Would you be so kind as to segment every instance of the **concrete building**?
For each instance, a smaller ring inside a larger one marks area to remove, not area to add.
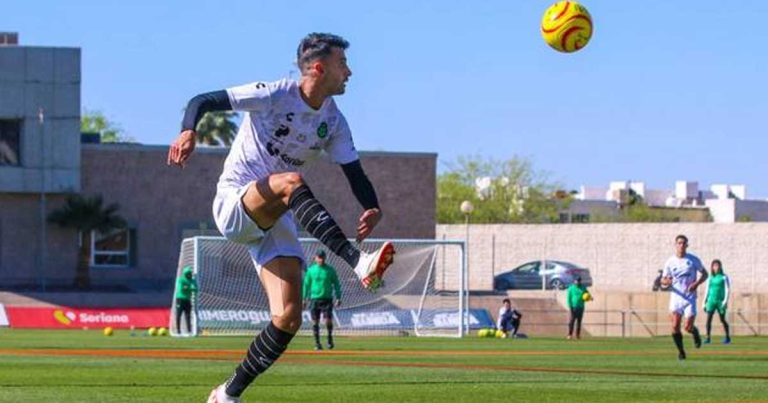
[[[711,221],[719,223],[728,223],[750,221],[768,221],[768,200],[756,199],[747,199],[747,186],[728,184],[712,184],[708,190],[701,190],[697,181],[676,181],[674,189],[649,189],[643,182],[631,181],[612,182],[606,187],[581,187],[569,209],[563,212],[561,222],[583,222],[606,221],[619,216],[620,208],[628,203],[631,196],[638,196],[650,207],[663,210],[680,217],[680,221]],[[609,219],[595,220],[596,216]]]
[[[91,279],[94,289],[123,289],[168,290],[172,289],[181,239],[194,234],[219,234],[212,222],[211,203],[227,149],[199,147],[185,170],[166,166],[167,147],[130,144],[81,144],[80,121],[80,50],[76,48],[46,48],[11,45],[0,46],[0,287],[8,289],[60,289],[73,283],[80,241],[77,231],[46,223],[47,214],[63,205],[69,194],[102,195],[105,205],[119,203],[118,214],[127,220],[129,228],[107,234],[95,234],[90,259]],[[377,191],[385,216],[373,237],[435,238],[436,153],[414,153],[361,152],[361,161]],[[361,209],[338,166],[321,160],[304,174],[315,194],[329,209],[347,234],[354,234]]]

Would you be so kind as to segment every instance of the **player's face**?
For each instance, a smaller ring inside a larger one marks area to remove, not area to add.
[[[677,256],[681,257],[685,255],[687,248],[688,245],[686,240],[682,238],[678,238],[675,242],[676,252]]]
[[[324,70],[323,79],[330,94],[333,95],[342,95],[345,91],[346,83],[352,73],[347,64],[347,60],[344,49],[334,47],[331,54],[323,60],[323,64]]]
[[[721,269],[721,267],[719,263],[715,262],[711,264],[711,272],[714,274],[720,273]]]

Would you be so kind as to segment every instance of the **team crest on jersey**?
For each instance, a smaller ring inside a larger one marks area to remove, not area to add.
[[[317,136],[322,139],[326,137],[328,133],[328,126],[326,122],[322,122],[318,127],[317,132]]]

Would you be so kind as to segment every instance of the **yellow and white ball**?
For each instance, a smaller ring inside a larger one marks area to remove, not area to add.
[[[558,51],[566,53],[571,53],[579,50],[586,46],[592,36],[593,28],[592,17],[584,6],[574,1],[559,1],[548,8],[544,13],[541,24],[541,33],[546,43],[551,47]]]

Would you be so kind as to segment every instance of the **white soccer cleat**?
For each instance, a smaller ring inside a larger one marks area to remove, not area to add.
[[[238,397],[233,397],[226,394],[226,384],[222,384],[212,390],[206,403],[240,403],[241,399]]]
[[[395,252],[392,242],[387,241],[383,243],[381,247],[375,251],[371,253],[360,251],[360,257],[357,265],[354,269],[354,271],[360,279],[364,287],[370,291],[375,291],[383,285],[382,275],[392,263]]]

